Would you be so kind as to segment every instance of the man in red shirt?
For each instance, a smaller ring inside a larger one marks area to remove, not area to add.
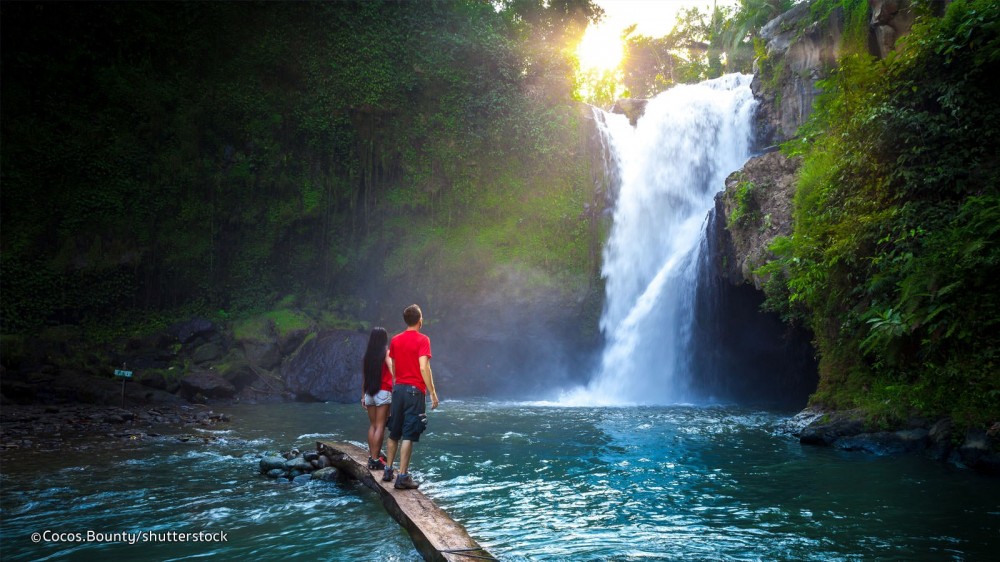
[[[403,318],[407,325],[406,330],[392,338],[389,347],[389,355],[392,359],[395,373],[395,381],[388,424],[389,436],[387,451],[388,456],[382,480],[387,482],[393,479],[393,462],[398,448],[400,454],[399,473],[393,486],[397,489],[416,489],[419,485],[407,472],[414,442],[419,442],[419,436],[427,427],[425,396],[430,393],[432,409],[436,409],[439,403],[430,366],[431,350],[429,337],[419,332],[423,325],[422,312],[418,305],[412,304],[403,311]]]

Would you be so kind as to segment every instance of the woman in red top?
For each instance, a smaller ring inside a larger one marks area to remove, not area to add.
[[[388,333],[383,327],[375,327],[371,331],[363,361],[363,388],[362,405],[367,410],[370,423],[368,434],[369,455],[368,468],[374,470],[384,469],[381,452],[391,401],[391,394],[394,379],[392,361],[388,353]]]

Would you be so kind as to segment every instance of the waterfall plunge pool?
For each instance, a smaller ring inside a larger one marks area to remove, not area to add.
[[[1000,546],[1000,481],[918,457],[882,457],[804,446],[782,429],[790,413],[722,406],[572,407],[470,400],[446,402],[430,415],[430,430],[416,448],[413,464],[422,490],[465,527],[477,541],[502,560],[988,560]],[[283,486],[258,474],[257,461],[265,452],[314,447],[317,439],[347,440],[361,445],[368,424],[365,414],[357,404],[291,404],[226,406],[233,420],[204,445],[162,439],[99,452],[64,454],[59,451],[3,453],[2,490],[3,560],[192,560],[209,556],[217,560],[419,560],[407,534],[384,512],[376,497],[360,485],[314,482],[302,487]],[[48,530],[66,533],[179,532],[227,532],[225,543],[32,542],[31,534]]]

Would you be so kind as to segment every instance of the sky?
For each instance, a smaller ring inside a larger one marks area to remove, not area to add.
[[[653,37],[660,37],[669,33],[673,26],[676,14],[679,10],[697,7],[704,12],[712,10],[713,0],[596,0],[596,4],[605,10],[605,20],[601,25],[613,28],[620,31],[632,24],[638,24],[637,33]],[[723,6],[736,4],[738,0],[718,0],[718,5]]]
[[[670,32],[674,25],[679,10],[697,7],[704,12],[710,12],[715,1],[721,6],[736,4],[738,0],[597,0],[595,1],[605,12],[604,18],[600,24],[588,28],[577,50],[582,69],[602,71],[616,67],[623,53],[621,34],[623,30],[633,24],[637,24],[636,33],[652,37],[661,37]]]

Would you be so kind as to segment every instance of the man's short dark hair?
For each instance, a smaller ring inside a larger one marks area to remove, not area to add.
[[[416,326],[422,317],[422,312],[419,306],[415,304],[412,304],[403,311],[403,318],[408,327]]]

